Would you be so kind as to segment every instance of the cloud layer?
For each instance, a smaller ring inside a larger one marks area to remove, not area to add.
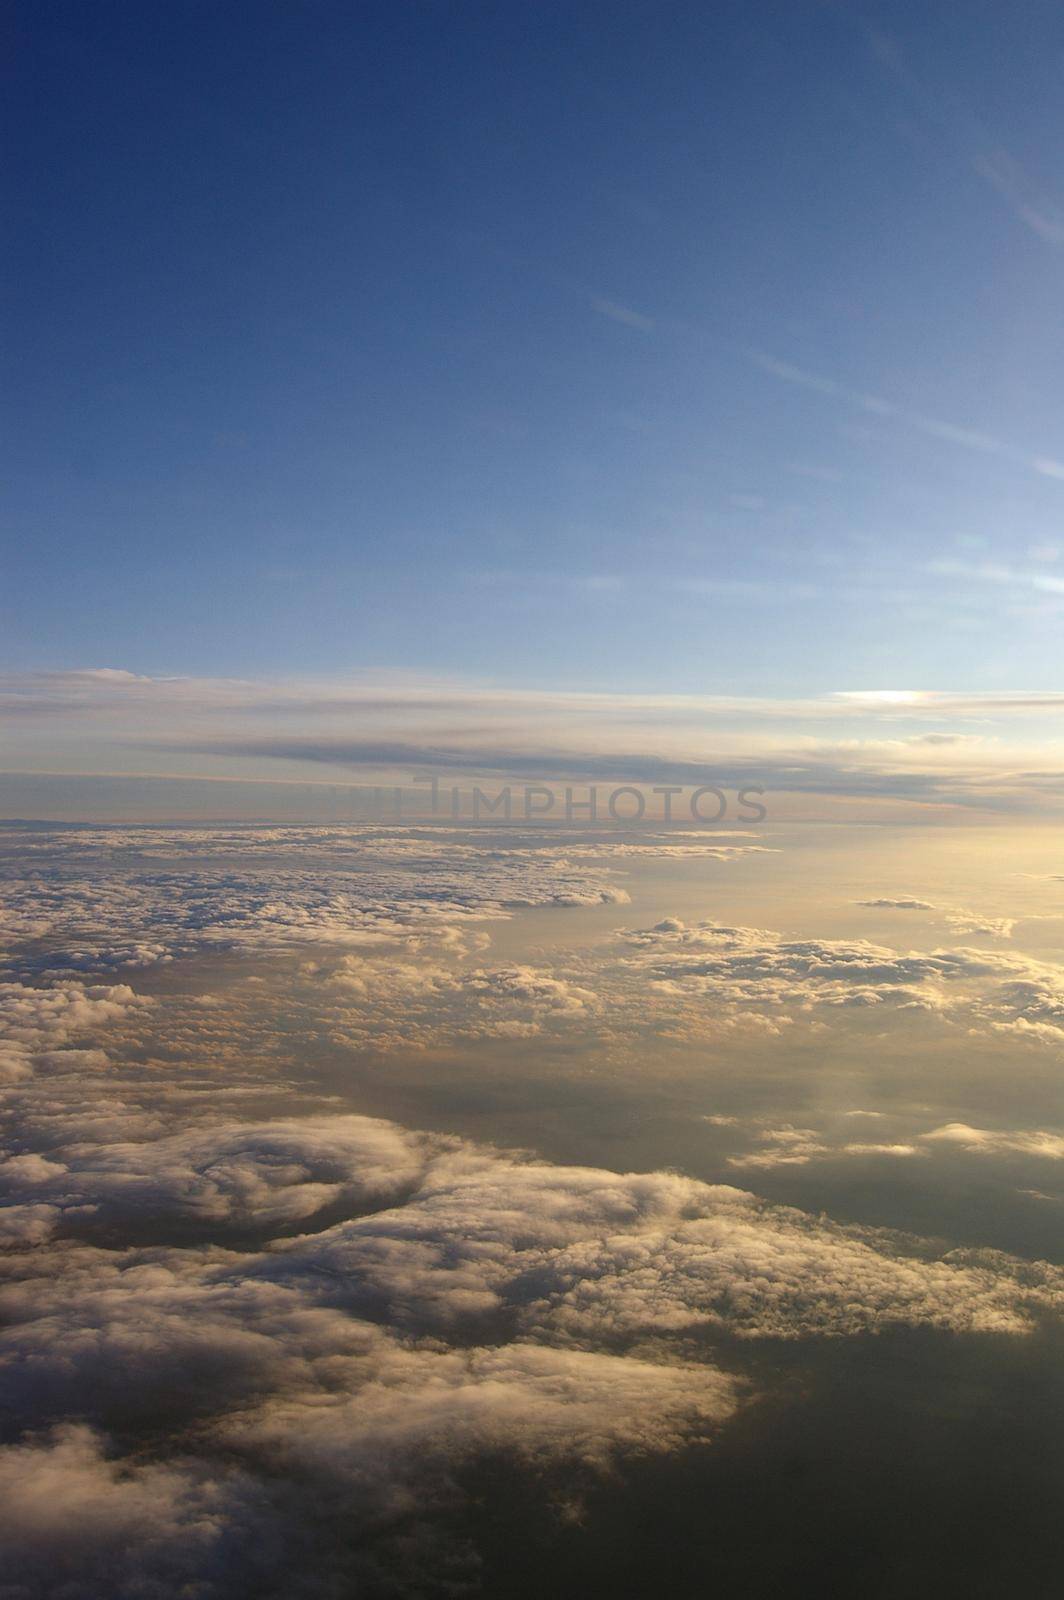
[[[503,1464],[526,1488],[563,1481],[568,1504],[635,1461],[709,1449],[765,1391],[757,1350],[789,1351],[916,1330],[925,1336],[1022,1341],[1061,1317],[1064,1276],[1058,1267],[830,1219],[671,1171],[625,1172],[553,1161],[360,1113],[299,1083],[292,1056],[313,1033],[383,1051],[477,1040],[547,1042],[576,1032],[636,1042],[682,1029],[773,1033],[876,1010],[994,1035],[1011,1029],[1043,1051],[1064,1038],[1064,976],[1048,962],[970,948],[904,953],[860,940],[787,939],[769,930],[669,918],[562,957],[493,958],[480,937],[522,907],[604,907],[621,900],[605,845],[584,858],[514,840],[479,853],[462,840],[368,833],[308,839],[303,871],[286,859],[286,833],[188,835],[177,830],[119,840],[72,833],[6,880],[6,978],[0,987],[3,1255],[0,1259],[0,1520],[11,1600],[138,1600],[179,1593],[201,1600],[415,1594],[475,1583],[477,1552],[463,1532],[471,1474]],[[939,1121],[900,1141],[851,1125],[842,1144],[806,1125],[715,1119],[751,1171],[824,1159],[1060,1159],[1055,1135]],[[191,970],[215,975],[206,993],[181,978]]]

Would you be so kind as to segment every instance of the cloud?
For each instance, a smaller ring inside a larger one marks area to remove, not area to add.
[[[724,925],[708,921],[689,925],[679,919],[666,919],[650,928],[627,930],[622,936],[633,949],[632,964],[654,985],[713,997],[715,1001],[745,1007],[872,1006],[889,1003],[909,1008],[935,1010],[946,1003],[943,984],[968,970],[963,956],[948,952],[904,954],[866,941],[788,940],[768,930]]]
[[[427,1158],[418,1141],[389,1124],[366,1118],[335,1115],[298,1121],[277,1120],[269,1124],[230,1122],[147,1140],[95,1143],[88,1139],[62,1148],[62,1161],[27,1153],[0,1163],[0,1184],[20,1193],[28,1189],[52,1207],[59,1222],[69,1210],[73,1224],[110,1232],[116,1227],[143,1232],[162,1225],[176,1225],[184,1235],[198,1231],[208,1236],[289,1228],[330,1209],[362,1210],[396,1201],[421,1176]]]
[[[42,1414],[72,1406],[111,1426],[131,1407],[152,1409],[198,1385],[197,1409],[289,1393],[307,1406],[342,1373],[347,1390],[379,1384],[381,1360],[413,1378],[467,1368],[467,1357],[440,1362],[441,1349],[406,1344],[430,1336],[465,1351],[517,1341],[513,1361],[526,1370],[529,1346],[625,1357],[624,1343],[699,1329],[751,1338],[839,1336],[899,1323],[1023,1333],[1037,1309],[1061,1304],[1060,1272],[1001,1261],[991,1270],[956,1252],[933,1259],[873,1230],[836,1226],[731,1189],[667,1174],[628,1174],[553,1165],[369,1122],[359,1137],[350,1118],[340,1134],[314,1119],[277,1128],[250,1126],[242,1132],[242,1164],[258,1181],[242,1184],[239,1207],[265,1231],[277,1225],[276,1184],[260,1182],[281,1144],[287,1161],[312,1170],[344,1140],[349,1217],[315,1232],[274,1240],[253,1253],[207,1243],[103,1249],[56,1239],[53,1256],[16,1258],[1,1300],[8,1328],[1,1338],[8,1403]],[[147,1149],[129,1215],[142,1206],[187,1215],[189,1186],[175,1186],[176,1152],[165,1142]],[[385,1137],[420,1148],[422,1171],[402,1192],[374,1175]],[[191,1178],[232,1164],[233,1130],[224,1128],[199,1143],[187,1166]],[[109,1203],[114,1163],[82,1169],[81,1192]],[[607,1449],[633,1425],[603,1393],[603,1448]],[[197,1209],[200,1221],[217,1226],[233,1213],[231,1193]],[[577,1362],[562,1390],[582,1405],[579,1374],[601,1368]],[[735,1402],[710,1365],[710,1390]],[[565,1370],[545,1356],[537,1371]],[[358,1150],[370,1151],[368,1177]]]
[[[593,720],[653,731],[665,722],[704,731],[707,719],[788,723],[796,718],[836,721],[859,712],[896,719],[899,712],[919,717],[1061,710],[1064,690],[843,689],[815,696],[793,697],[502,687],[479,681],[416,680],[385,673],[341,679],[220,679],[204,677],[166,678],[90,671],[0,674],[0,715],[15,717],[75,713],[79,721],[114,719],[145,734],[154,727],[157,736],[168,715],[180,716],[181,726],[240,728],[249,736],[255,726],[281,720],[293,737],[311,721],[332,722],[331,732],[356,740],[370,735],[350,732],[355,718],[380,746],[406,751],[405,729],[417,727],[417,749],[426,746],[426,728],[438,728],[466,717],[471,728],[491,728],[493,745],[503,728],[512,735],[532,730],[541,735],[576,722],[590,734]]]
[[[346,959],[336,966],[325,966],[311,975],[321,983],[320,997],[333,1041],[350,1047],[379,1049],[436,1047],[479,1038],[526,1038],[597,1018],[602,1006],[597,994],[583,983],[525,964],[456,971],[437,966]]]
[[[874,58],[929,127],[1004,201],[1018,220],[1042,241],[1056,247],[1064,245],[1064,207],[984,128],[977,117],[962,104],[954,88],[940,85],[931,89],[913,70],[898,40],[868,27],[867,34]]]
[[[761,1132],[757,1137],[764,1148],[729,1157],[728,1164],[733,1167],[768,1170],[781,1167],[804,1166],[815,1160],[858,1158],[881,1156],[893,1158],[909,1158],[924,1153],[911,1143],[865,1142],[851,1141],[833,1145],[824,1141],[818,1130],[787,1125]],[[862,1112],[849,1115],[868,1115]]]
[[[974,1032],[1005,1032],[1030,1044],[1064,1045],[1064,967],[1029,957],[960,946],[905,953],[863,940],[786,939],[771,930],[666,919],[650,928],[622,930],[621,937],[631,950],[627,965],[661,995],[688,1003],[695,998],[744,1020],[762,1015],[776,1028],[816,1012],[889,1006],[918,1016],[964,1023]],[[980,918],[980,932],[990,927]]]
[[[149,1593],[221,1595],[230,1527],[242,1517],[253,1517],[255,1536],[271,1544],[264,1495],[235,1472],[196,1464],[139,1462],[108,1456],[103,1439],[83,1424],[65,1423],[46,1435],[0,1449],[0,1533],[5,1551],[5,1591],[12,1595],[111,1595],[126,1600]]]
[[[644,333],[654,332],[655,320],[619,302],[602,297],[594,297],[591,301],[591,307],[597,314],[622,325]]]
[[[748,833],[683,835],[680,845],[649,829],[644,840],[574,831],[530,837],[518,829],[484,836],[409,827],[304,829],[64,830],[41,872],[38,833],[24,860],[20,840],[11,841],[0,905],[10,944],[0,1014],[11,1017],[0,1072],[15,1078],[28,1071],[26,1027],[40,1053],[47,1027],[68,1043],[80,1025],[122,1016],[129,1027],[146,1025],[151,1007],[116,979],[200,956],[298,961],[284,1003],[335,1045],[353,1049],[435,1048],[478,1039],[560,1037],[580,1028],[633,1044],[648,1028],[673,1037],[701,1037],[735,1028],[773,1033],[839,1012],[888,1007],[1047,1047],[1064,1043],[1064,972],[1053,964],[958,947],[908,953],[865,940],[794,940],[765,929],[666,920],[560,962],[487,962],[489,929],[524,907],[608,907],[626,903],[614,866],[645,850],[652,857],[741,861],[755,847]],[[940,917],[952,932],[1007,937],[1014,921],[903,894],[862,902],[880,910]],[[208,999],[188,1003],[187,1028],[203,1032]],[[262,1025],[246,995],[237,1005],[245,1028]],[[224,1028],[214,1026],[213,1059],[228,1059]]]
[[[972,563],[950,558],[942,558],[929,563],[927,569],[931,573],[952,579],[959,578],[1018,589],[1028,589],[1051,596],[1064,596],[1064,579],[1055,574],[1014,568],[995,562]],[[1038,469],[1049,476],[1064,478],[1064,464],[1041,462]]]
[[[346,737],[271,736],[186,743],[184,750],[215,759],[293,763],[372,774],[435,770],[460,776],[466,783],[464,806],[472,808],[472,786],[486,780],[554,786],[554,801],[544,798],[545,812],[560,820],[564,815],[564,784],[712,786],[757,794],[863,798],[942,806],[980,807],[989,811],[1057,800],[1064,781],[1056,743],[1026,752],[911,743],[907,740],[854,740],[842,745],[772,739],[731,749],[723,738],[712,760],[686,753],[680,733],[670,740],[676,753],[647,753],[661,747],[662,735],[637,735],[609,750],[600,748],[609,725],[601,721],[587,731],[587,739],[566,748],[553,741],[533,741],[524,749],[511,742],[490,742],[482,733],[475,741],[443,744],[434,738],[397,744]],[[429,815],[428,798],[410,790],[407,814]],[[914,706],[905,715],[947,714],[947,707]],[[732,796],[730,816],[749,821],[752,815]],[[513,797],[514,811],[521,816],[527,803],[520,789]],[[1010,715],[1015,708],[1001,706],[997,713]],[[1056,708],[1031,706],[1030,713]]]
[[[66,809],[94,811],[119,792],[131,809],[165,801],[166,785],[178,780],[199,786],[204,814],[216,815],[220,783],[251,784],[240,802],[258,817],[266,810],[365,817],[373,808],[375,789],[405,789],[406,820],[429,814],[427,776],[463,785],[467,811],[473,784],[512,783],[714,784],[728,789],[761,786],[776,794],[877,799],[887,805],[998,808],[1059,803],[1064,777],[1059,754],[1060,693],[856,689],[800,699],[508,689],[465,683],[416,682],[389,677],[346,681],[154,680],[83,672],[0,677],[0,715],[14,722],[6,747],[11,809],[25,805],[26,784],[40,803],[40,785],[63,792]],[[955,724],[972,718],[1004,728],[1020,723],[1033,732],[1029,746],[960,737]],[[59,771],[38,774],[39,746],[19,734],[47,716]],[[912,739],[912,724],[935,723],[932,736]],[[830,743],[821,737],[826,726],[844,729],[845,737]],[[676,574],[647,580],[683,586],[692,581]],[[33,849],[33,829],[23,829],[24,846]],[[559,794],[553,815],[562,818],[564,797]]]
[[[31,1074],[34,1057],[39,1067],[48,1063],[48,1052],[58,1045],[93,1034],[100,1028],[133,1012],[150,1009],[151,1000],[135,994],[127,985],[89,985],[61,982],[45,989],[31,988],[17,982],[0,982],[0,1083],[13,1083]]]
[[[627,891],[611,882],[604,865],[571,865],[560,853],[457,850],[427,841],[412,850],[379,842],[378,830],[349,830],[346,838],[353,861],[330,839],[306,855],[317,867],[272,866],[263,872],[250,863],[221,872],[211,868],[85,877],[69,874],[11,876],[0,888],[0,921],[10,936],[26,941],[50,937],[42,951],[22,951],[14,970],[53,977],[142,967],[204,951],[242,953],[291,951],[320,945],[351,948],[457,946],[476,936],[475,924],[507,919],[515,907],[541,905],[580,907],[626,903]],[[102,853],[91,838],[79,857],[90,863]],[[237,844],[226,839],[222,853],[234,854]],[[211,854],[212,838],[204,834],[203,852]]]
[[[468,938],[516,905],[608,904],[609,873],[518,842],[472,852],[462,839],[360,835],[353,868],[346,834],[293,867],[283,829],[249,842],[247,857],[221,829],[197,859],[182,829],[146,841],[78,838],[7,886],[9,978],[0,990],[7,1081],[0,1177],[8,1249],[0,1260],[0,1396],[12,1429],[0,1451],[0,1523],[13,1593],[128,1600],[178,1592],[214,1600],[239,1592],[286,1600],[340,1593],[421,1592],[443,1572],[472,1582],[477,1554],[466,1542],[471,1471],[514,1473],[521,1496],[537,1496],[559,1471],[570,1496],[639,1459],[711,1445],[771,1378],[752,1352],[825,1340],[868,1339],[897,1328],[1022,1339],[1064,1308],[1061,1269],[817,1217],[674,1172],[567,1165],[350,1111],[287,1069],[326,1034],[427,1041],[580,1028],[639,1039],[689,1013],[802,1019],[872,1005],[963,1015],[964,1026],[1052,1028],[1064,1014],[1064,971],[1023,957],[965,949],[905,954],[863,941],[791,940],[765,929],[667,919],[563,959],[488,959]],[[948,1140],[832,1143],[813,1127],[762,1124],[757,1149],[778,1161],[899,1159]],[[70,959],[113,961],[143,949],[173,958],[150,1003],[129,984],[45,973]],[[227,955],[226,979],[205,995],[183,960],[215,973]]]
[[[1005,917],[985,916],[977,912],[958,907],[944,906],[910,897],[896,898],[878,898],[856,902],[862,907],[874,909],[912,911],[936,913],[954,931],[964,934],[979,934],[1004,938],[1010,938],[1017,919]]]
[[[783,382],[836,399],[853,409],[881,417],[894,419],[926,436],[981,454],[995,457],[1040,476],[1052,479],[1064,478],[1064,465],[1048,457],[1030,453],[983,431],[929,416],[886,398],[851,387],[833,378],[816,373],[763,351],[751,350],[746,355],[752,364]]]
[[[921,1135],[924,1140],[957,1147],[967,1152],[984,1155],[1014,1154],[1052,1160],[1064,1160],[1064,1135],[1045,1131],[1005,1130],[991,1130],[978,1128],[954,1121]]]
[[[933,911],[937,909],[932,903],[911,898],[891,899],[885,897],[857,902],[861,906],[878,909],[898,909],[922,911]]]
[[[922,1154],[915,1145],[904,1143],[868,1143],[854,1142],[843,1146],[844,1154],[853,1156],[880,1155],[897,1158],[906,1158]]]

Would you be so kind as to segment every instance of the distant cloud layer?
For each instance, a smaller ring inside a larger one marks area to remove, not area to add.
[[[114,668],[0,678],[0,720],[7,724],[5,763],[8,773],[40,774],[40,732],[46,730],[53,774],[136,775],[140,777],[321,783],[328,768],[348,782],[402,784],[436,770],[448,783],[488,776],[517,782],[760,785],[778,795],[964,810],[1059,809],[1064,788],[1064,692],[947,693],[914,689],[845,690],[797,699],[496,688],[487,685],[410,681],[393,675],[350,681],[148,678]],[[208,789],[203,792],[203,815],[211,815]]]

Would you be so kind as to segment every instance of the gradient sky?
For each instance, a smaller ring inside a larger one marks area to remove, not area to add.
[[[1064,599],[1064,421],[1060,336],[1064,249],[1063,16],[1050,4],[617,3],[607,6],[415,3],[67,4],[14,5],[6,311],[10,458],[2,596],[6,670],[114,667],[145,674],[334,674],[388,668],[545,686],[777,694],[898,685],[946,689],[1034,687],[1045,682]]]

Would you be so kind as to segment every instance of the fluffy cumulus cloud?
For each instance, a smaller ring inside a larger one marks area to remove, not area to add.
[[[33,1062],[39,1072],[47,1069],[52,1059],[48,1051],[71,1040],[95,1033],[98,1029],[124,1016],[128,1011],[150,1007],[150,1001],[135,994],[128,985],[86,985],[74,983],[58,983],[46,988],[31,987],[15,982],[0,983],[0,1082],[13,1082],[30,1075]],[[100,1062],[101,1057],[80,1053],[77,1064],[82,1067]],[[61,1066],[71,1059],[65,1055],[58,1057]]]
[[[30,864],[45,860],[52,865],[105,862],[112,866],[175,863],[259,861],[274,867],[280,862],[333,866],[391,863],[432,872],[466,867],[480,873],[487,863],[537,861],[549,869],[575,859],[643,857],[732,861],[753,854],[776,853],[749,830],[722,828],[661,831],[642,825],[634,836],[615,826],[600,833],[589,825],[578,827],[553,826],[546,830],[509,825],[485,847],[483,833],[468,825],[352,823],[309,825],[166,828],[147,826],[70,826],[56,832],[46,826],[8,827],[0,837],[0,858]]]
[[[421,1562],[460,1559],[444,1536],[468,1464],[502,1454],[517,1466],[596,1474],[622,1457],[709,1442],[750,1394],[752,1385],[713,1356],[717,1340],[841,1338],[907,1325],[1020,1337],[1064,1301],[1061,1273],[995,1256],[935,1253],[918,1242],[829,1222],[670,1173],[628,1174],[551,1164],[357,1115],[291,1115],[257,1123],[218,1117],[191,1130],[171,1104],[156,1137],[75,1140],[8,1154],[0,1171],[16,1221],[0,1279],[0,1396],[14,1429],[0,1455],[0,1517],[14,1593],[120,1595],[328,1594],[341,1576],[374,1592],[374,1563],[384,1560],[393,1582],[416,1593]],[[73,1076],[87,1051],[71,1046]]]
[[[203,952],[249,954],[288,952],[309,946],[366,949],[385,946],[461,945],[476,924],[507,918],[516,908],[536,906],[587,907],[626,903],[627,892],[611,880],[607,866],[587,861],[574,864],[556,849],[479,848],[451,838],[392,837],[380,828],[315,829],[239,831],[144,831],[81,830],[7,837],[8,872],[0,886],[0,938],[19,947],[15,973],[51,976],[144,967]],[[180,865],[144,871],[145,855],[178,860]],[[44,862],[33,854],[44,847]]]
[[[815,939],[786,940],[772,931],[748,927],[730,927],[709,921],[690,926],[677,919],[667,919],[651,928],[631,930],[626,937],[636,954],[633,961],[655,986],[681,985],[730,1003],[762,1007],[873,1006],[884,1002],[929,1009],[940,1004],[941,986],[957,969],[957,957],[903,953],[862,940],[834,941]]]
[[[694,1042],[743,1033],[765,1040],[798,1027],[845,1030],[889,1015],[910,1029],[922,1027],[1059,1049],[1064,1043],[1064,967],[1027,956],[960,945],[908,952],[862,939],[787,938],[770,929],[668,918],[650,927],[619,930],[612,940],[537,967],[524,963],[471,966],[468,942],[437,949],[431,961],[411,950],[405,958],[372,947],[346,954],[327,950],[301,967],[334,1042],[355,1048],[425,1048],[474,1039],[578,1034],[630,1050],[645,1048],[648,1035]]]
[[[32,1240],[5,1260],[0,1368],[6,1410],[25,1424],[61,1426],[77,1415],[105,1438],[151,1418],[166,1440],[165,1460],[187,1475],[190,1418],[198,1418],[190,1483],[203,1483],[235,1450],[253,1481],[280,1459],[294,1475],[349,1481],[353,1514],[366,1515],[364,1501],[409,1497],[429,1453],[445,1459],[491,1448],[519,1456],[568,1456],[599,1466],[623,1450],[659,1450],[711,1434],[741,1401],[743,1384],[714,1365],[714,1338],[841,1338],[901,1324],[1020,1335],[1064,1303],[1063,1275],[1001,1258],[931,1253],[905,1238],[841,1226],[671,1173],[631,1174],[551,1165],[354,1116],[219,1128],[210,1136],[156,1141],[132,1159],[127,1146],[104,1149],[77,1174],[77,1203],[110,1207],[110,1246],[82,1239],[83,1213],[59,1214],[48,1249]],[[114,1246],[123,1204],[130,1220],[196,1221],[195,1242]],[[284,1238],[274,1229],[340,1200],[342,1219]],[[70,1177],[47,1168],[21,1177],[60,1200]],[[260,1243],[235,1250],[223,1241],[235,1220]],[[74,1458],[91,1460],[81,1436]]]
[[[961,1328],[994,1327],[1020,1332],[1035,1301],[1055,1302],[1062,1280],[1049,1269],[1028,1304],[1004,1265],[988,1275],[959,1255],[928,1262],[889,1236],[835,1226],[790,1209],[767,1205],[742,1190],[704,1184],[673,1174],[624,1175],[515,1160],[499,1153],[461,1147],[435,1162],[400,1214],[379,1213],[275,1248],[287,1270],[303,1275],[308,1259],[342,1279],[352,1275],[387,1300],[390,1318],[412,1318],[411,1326],[443,1331],[465,1316],[503,1320],[537,1339],[591,1340],[645,1336],[680,1329],[718,1330],[747,1337],[796,1337],[872,1330],[895,1320]]]
[[[14,1194],[31,1192],[58,1216],[95,1232],[117,1228],[171,1226],[187,1233],[203,1228],[213,1235],[292,1226],[334,1208],[359,1209],[393,1200],[418,1178],[424,1159],[417,1140],[392,1125],[368,1118],[337,1115],[293,1121],[278,1119],[265,1125],[230,1121],[147,1140],[113,1140],[103,1144],[84,1139],[60,1146],[46,1157],[31,1152],[0,1160],[0,1183]]]
[[[112,1052],[139,1000],[130,988],[62,982],[42,987],[8,985],[1,1014],[15,1067],[7,1087],[0,1182],[3,1199],[0,1383],[8,1432],[0,1451],[0,1524],[9,1596],[327,1595],[349,1584],[371,1593],[415,1592],[424,1575],[467,1560],[446,1523],[461,1501],[459,1477],[468,1464],[501,1453],[538,1471],[553,1463],[599,1474],[620,1455],[662,1451],[711,1438],[736,1407],[742,1385],[709,1362],[607,1348],[601,1340],[552,1339],[516,1312],[529,1296],[504,1281],[550,1248],[524,1240],[536,1186],[521,1190],[522,1162],[439,1136],[413,1133],[380,1119],[332,1113],[251,1121],[224,1114],[225,1092],[203,1103],[184,1094],[178,1071],[127,1073]],[[470,988],[508,1004],[568,1013],[589,1001],[578,989],[519,965],[469,973]],[[510,1185],[491,1250],[472,1249],[462,1214]],[[581,1236],[580,1194],[563,1202],[561,1177],[553,1211],[573,1213],[558,1239]],[[422,1211],[450,1209],[430,1240]],[[391,1226],[359,1239],[357,1230],[387,1216]]]
[[[316,996],[334,1043],[352,1047],[417,1049],[477,1039],[502,1038],[520,1039],[591,1023],[602,1011],[596,991],[566,974],[522,964],[457,968],[430,962],[390,961],[345,957],[338,961],[305,964],[301,975],[316,986]]]
[[[229,1532],[237,1508],[255,1520],[257,1537],[270,1543],[264,1505],[256,1504],[255,1488],[235,1474],[183,1463],[116,1459],[110,1455],[105,1440],[84,1424],[69,1423],[0,1451],[0,1525],[7,1579],[0,1592],[14,1600],[35,1596],[221,1594]]]
[[[651,836],[645,841],[493,835],[488,848],[465,830],[345,828],[32,831],[7,837],[8,871],[0,887],[0,924],[9,979],[55,984],[83,977],[125,977],[192,956],[276,958],[302,954],[317,985],[331,989],[332,1037],[353,1045],[434,1044],[469,1036],[529,1036],[560,1023],[606,1017],[605,1028],[622,1034],[638,1019],[657,1019],[677,1033],[746,1026],[771,1034],[799,1020],[884,1007],[936,1015],[1033,1044],[1064,1045],[1064,968],[1022,956],[958,945],[911,953],[866,940],[788,939],[768,929],[671,919],[623,933],[620,954],[601,949],[562,971],[540,971],[517,981],[500,968],[470,972],[468,958],[487,948],[491,927],[523,908],[621,906],[628,894],[616,880],[630,851],[759,850],[744,838],[718,846],[696,837],[679,846]],[[1013,924],[909,897],[863,904],[940,915],[954,932],[1005,935]]]
[[[787,939],[772,930],[728,926],[709,920],[690,925],[678,919],[666,919],[649,928],[628,930],[621,936],[629,948],[628,967],[660,995],[710,1003],[721,1013],[778,1026],[804,1017],[830,1017],[832,1009],[890,1008],[945,1018],[985,1032],[1005,1032],[1031,1043],[1064,1044],[1064,967],[1030,957],[963,946],[906,953],[865,940]]]

